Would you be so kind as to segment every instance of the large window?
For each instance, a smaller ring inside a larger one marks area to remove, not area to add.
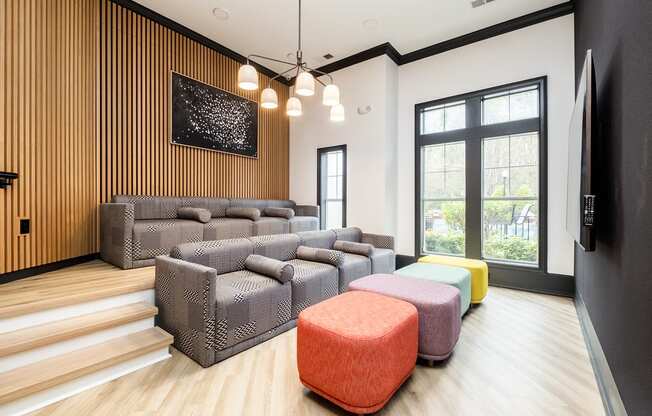
[[[423,179],[422,183],[423,241],[424,250],[432,253],[464,255],[465,251],[465,146],[464,142],[442,143],[422,147]]]
[[[321,229],[332,229],[346,227],[346,145],[318,149],[318,204],[321,210]]]
[[[480,258],[498,264],[544,268],[545,231],[545,79],[543,78],[417,105],[416,159],[417,187],[417,254],[439,254]]]

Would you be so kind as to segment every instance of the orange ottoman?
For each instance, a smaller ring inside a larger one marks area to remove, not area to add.
[[[306,309],[299,314],[297,328],[297,361],[300,380],[309,389],[348,411],[360,414],[377,412],[387,403],[394,393],[410,375],[415,366],[418,346],[418,316],[416,308],[411,304],[404,301],[369,292],[353,291],[329,299]]]

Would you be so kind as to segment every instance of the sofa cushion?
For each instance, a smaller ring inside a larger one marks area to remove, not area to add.
[[[256,199],[240,199],[236,198],[234,199],[230,199],[229,203],[229,207],[255,208],[261,211],[268,206],[266,200]]]
[[[371,244],[359,243],[349,241],[337,240],[333,245],[333,249],[341,251],[348,253],[362,255],[362,256],[371,257],[374,251],[374,248]]]
[[[349,227],[347,228],[336,229],[332,231],[334,231],[337,237],[337,240],[340,240],[354,242],[361,242],[362,236],[362,232],[360,228],[356,227]]]
[[[333,250],[319,248],[315,248],[304,246],[299,246],[297,249],[297,258],[304,260],[323,263],[330,264],[334,266],[338,266],[342,265],[344,261],[344,257],[345,253]]]
[[[257,236],[260,235],[264,235],[285,234],[289,233],[289,225],[288,220],[283,218],[267,217],[262,217],[253,222],[253,235]]]
[[[319,217],[295,216],[288,220],[289,224],[289,232],[294,233],[306,231],[310,231],[319,230]]]
[[[258,236],[249,238],[253,245],[254,254],[260,255],[282,261],[287,261],[296,258],[296,251],[299,244],[299,237],[293,234],[282,234],[278,235],[270,235]]]
[[[217,198],[195,197],[181,197],[180,200],[180,206],[186,206],[202,208],[209,210],[211,214],[211,217],[217,218],[218,217],[226,217],[226,210],[229,206],[229,200],[225,198]]]
[[[286,262],[294,267],[294,276],[291,281],[292,289],[292,319],[297,318],[300,312],[306,308],[338,294],[338,275],[337,268],[328,264],[313,262],[299,259],[295,259]]]
[[[216,310],[215,333],[215,349],[220,351],[273,329],[291,319],[291,287],[289,283],[283,284],[274,279],[246,270],[242,270],[229,273],[218,275],[215,287]]]
[[[267,207],[269,207],[290,208],[294,210],[296,206],[295,202],[291,200],[281,200],[267,199],[269,200],[265,200],[266,206]]]
[[[241,218],[248,219],[254,221],[258,220],[260,218],[261,214],[260,210],[256,208],[232,207],[226,208],[226,216],[230,218]]]
[[[216,240],[249,237],[253,235],[253,222],[247,219],[231,218],[213,218],[203,226],[203,240]]]
[[[183,244],[176,246],[170,251],[170,257],[184,260],[193,263],[197,263],[215,269],[218,274],[222,274],[243,269],[246,258],[253,253],[253,245],[247,238],[222,240]]]
[[[136,220],[147,219],[173,219],[177,217],[177,210],[181,202],[180,198],[174,197],[142,196],[143,195],[117,195],[112,198],[112,202],[119,203],[130,203],[134,205],[134,217]]]
[[[134,260],[150,259],[159,255],[163,255],[168,254],[173,247],[179,244],[191,242],[198,242],[203,240],[203,224],[192,220],[176,219],[160,220],[138,220],[134,222],[133,235],[133,243],[132,247]]]
[[[286,262],[277,260],[272,258],[254,254],[248,256],[245,262],[245,269],[257,273],[276,279],[281,283],[285,283],[291,280],[294,274],[294,267]]]
[[[339,273],[339,290],[341,294],[348,290],[349,283],[359,278],[367,276],[371,274],[371,261],[368,257],[355,254],[346,253],[342,253],[344,257],[343,263],[338,267]]]
[[[230,199],[229,207],[245,207],[256,208],[262,211],[266,208],[271,207],[290,208],[294,209],[296,205],[294,201],[288,200],[274,200],[256,199],[238,198]]]
[[[183,219],[193,220],[198,222],[205,223],[209,222],[211,218],[211,214],[209,210],[201,208],[191,207],[179,207],[177,210],[177,217]]]
[[[270,217],[276,217],[288,219],[294,217],[295,213],[293,209],[289,208],[272,207],[268,207],[263,210],[263,215]]]
[[[333,249],[333,244],[336,240],[336,234],[331,230],[322,230],[320,231],[303,231],[297,233],[300,239],[300,244],[310,247],[316,248]]]

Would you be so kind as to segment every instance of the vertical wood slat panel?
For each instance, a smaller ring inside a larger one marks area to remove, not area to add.
[[[0,193],[0,274],[91,253],[97,252],[97,199],[95,194],[97,173],[95,147],[96,93],[95,88],[96,70],[98,2],[94,0],[62,0],[47,2],[35,0],[1,0],[0,8],[0,90],[0,170],[19,172],[19,179]],[[20,237],[18,223],[22,216],[31,220],[31,233]]]
[[[109,44],[102,51],[101,63],[108,67],[100,81],[115,92],[106,96],[108,111],[100,113],[100,124],[115,126],[115,132],[100,131],[102,143],[111,143],[104,156],[110,161],[101,176],[114,177],[98,202],[106,202],[117,193],[183,196],[187,195],[270,198],[288,198],[288,162],[288,120],[281,108],[271,111],[259,109],[259,159],[253,159],[170,144],[169,106],[170,94],[170,71],[175,71],[238,95],[257,101],[259,92],[242,91],[237,88],[238,63],[165,27],[141,17],[112,3],[100,35],[100,45]],[[281,104],[288,98],[288,87],[274,82]],[[261,75],[261,86],[267,82],[267,77]]]
[[[284,111],[259,109],[258,160],[170,144],[170,71],[176,71],[227,91],[257,101],[259,92],[240,91],[236,86],[239,63],[158,24],[106,0],[56,0],[45,2],[34,0],[0,0],[0,55],[4,60],[0,70],[0,170],[17,171],[21,177],[0,193],[0,274],[92,253],[99,251],[99,203],[106,202],[116,193],[272,198],[285,199],[289,193],[289,123]],[[18,236],[19,217],[31,218],[31,234]],[[289,97],[288,87],[274,82],[281,104]],[[268,78],[261,75],[260,84],[266,85]]]

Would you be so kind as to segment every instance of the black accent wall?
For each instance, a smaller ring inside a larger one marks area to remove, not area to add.
[[[584,301],[628,413],[631,416],[652,414],[652,1],[648,0],[577,0],[575,12],[575,68],[578,81],[586,50],[592,48],[596,73],[599,127],[595,142],[596,158],[594,168],[597,199],[596,212],[596,252],[586,253],[576,247],[576,289]]]

